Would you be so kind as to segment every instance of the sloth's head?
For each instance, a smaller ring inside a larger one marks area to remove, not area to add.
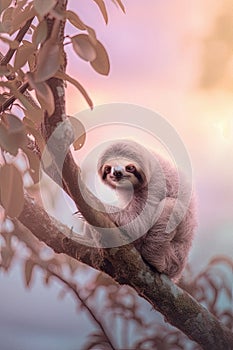
[[[120,189],[125,190],[134,188],[134,190],[144,187],[147,183],[145,174],[143,170],[143,158],[139,151],[136,143],[129,141],[118,141],[106,149],[100,158],[98,164],[98,172],[101,178],[104,183],[112,188],[120,190]]]
[[[113,188],[123,189],[132,188],[132,187],[137,188],[142,186],[144,182],[144,176],[142,171],[137,163],[125,158],[113,158],[115,159],[110,159],[104,163],[102,167],[100,168],[99,173],[103,182],[107,185]]]

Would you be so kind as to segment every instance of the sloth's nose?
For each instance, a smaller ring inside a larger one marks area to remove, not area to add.
[[[113,175],[118,178],[120,178],[124,175],[123,174],[121,167],[115,167],[113,170]]]
[[[113,174],[115,177],[122,177],[122,175],[123,175],[121,171],[114,171]]]

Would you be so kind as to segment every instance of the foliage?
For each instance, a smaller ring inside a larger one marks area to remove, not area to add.
[[[65,73],[64,68],[66,57],[64,51],[64,45],[71,44],[78,57],[90,63],[91,67],[98,73],[104,75],[109,75],[110,65],[108,55],[103,45],[97,38],[95,30],[83,22],[78,14],[70,10],[66,10],[64,6],[55,0],[36,0],[32,1],[20,0],[15,2],[6,0],[1,2],[0,12],[1,16],[0,31],[0,41],[7,44],[9,48],[5,56],[1,54],[0,71],[1,80],[0,85],[2,92],[0,96],[0,111],[2,111],[0,122],[0,147],[4,158],[6,152],[15,157],[11,161],[11,165],[6,164],[1,166],[1,174],[0,191],[1,195],[0,202],[5,211],[5,216],[16,217],[20,214],[24,202],[23,189],[25,184],[22,180],[26,172],[31,175],[34,184],[39,181],[39,165],[33,152],[27,146],[27,138],[30,134],[36,142],[37,149],[42,153],[44,145],[40,127],[45,112],[50,116],[54,113],[55,107],[54,95],[48,80],[55,77],[73,84],[85,98],[89,106],[93,109],[93,102],[86,91],[79,81]],[[71,36],[67,33],[62,43],[59,41],[60,21],[69,22],[75,27],[77,34]],[[28,161],[26,168],[21,177],[15,166],[19,148],[23,152]],[[107,24],[108,16],[104,1],[94,0]],[[15,99],[18,99],[21,111],[20,118],[11,112]],[[124,6],[120,0],[113,2],[124,11]],[[36,99],[32,98],[28,90],[34,90]],[[74,144],[75,150],[80,142],[76,140]],[[13,200],[17,195],[17,201]],[[50,22],[54,21],[53,27]],[[7,194],[4,189],[8,188]],[[17,35],[12,39],[17,31]]]

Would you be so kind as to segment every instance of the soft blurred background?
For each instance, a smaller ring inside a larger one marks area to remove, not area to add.
[[[84,85],[96,106],[115,102],[136,104],[153,110],[165,117],[178,133],[189,153],[192,163],[194,181],[197,195],[199,224],[189,261],[195,273],[199,272],[214,255],[233,256],[233,154],[233,101],[232,97],[233,79],[233,41],[232,20],[233,6],[231,0],[199,0],[195,1],[177,0],[158,0],[136,1],[124,0],[126,11],[125,15],[115,7],[111,1],[106,1],[109,17],[109,23],[106,27],[97,7],[91,0],[70,1],[68,7],[77,11],[81,18],[96,29],[98,39],[104,44],[110,56],[111,68],[109,77],[103,77],[95,73],[87,63],[78,58],[69,46],[66,46],[68,55],[68,72]],[[0,350],[42,349],[55,350],[65,349],[70,350],[81,349],[91,325],[83,313],[76,313],[73,300],[69,296],[60,302],[57,296],[58,284],[53,282],[49,288],[45,288],[38,272],[30,290],[25,289],[22,279],[23,274],[20,264],[15,261],[14,268],[6,275],[0,271]],[[74,115],[87,108],[86,103],[73,86],[68,85],[66,97],[68,115]],[[54,198],[50,198],[53,205],[53,213],[65,221],[69,220],[63,213],[61,195],[54,192]],[[87,138],[87,142],[76,159],[82,161],[93,145],[93,140]],[[74,28],[67,24],[67,33],[76,34]],[[233,281],[232,275],[228,275],[231,285]],[[116,137],[115,131],[107,137]]]

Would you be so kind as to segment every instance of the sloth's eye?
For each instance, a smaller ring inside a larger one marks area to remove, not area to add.
[[[111,172],[111,166],[108,166],[108,165],[104,167],[104,172],[107,174]]]
[[[125,169],[128,173],[129,172],[133,173],[136,169],[134,165],[130,164],[131,165],[127,165]]]

